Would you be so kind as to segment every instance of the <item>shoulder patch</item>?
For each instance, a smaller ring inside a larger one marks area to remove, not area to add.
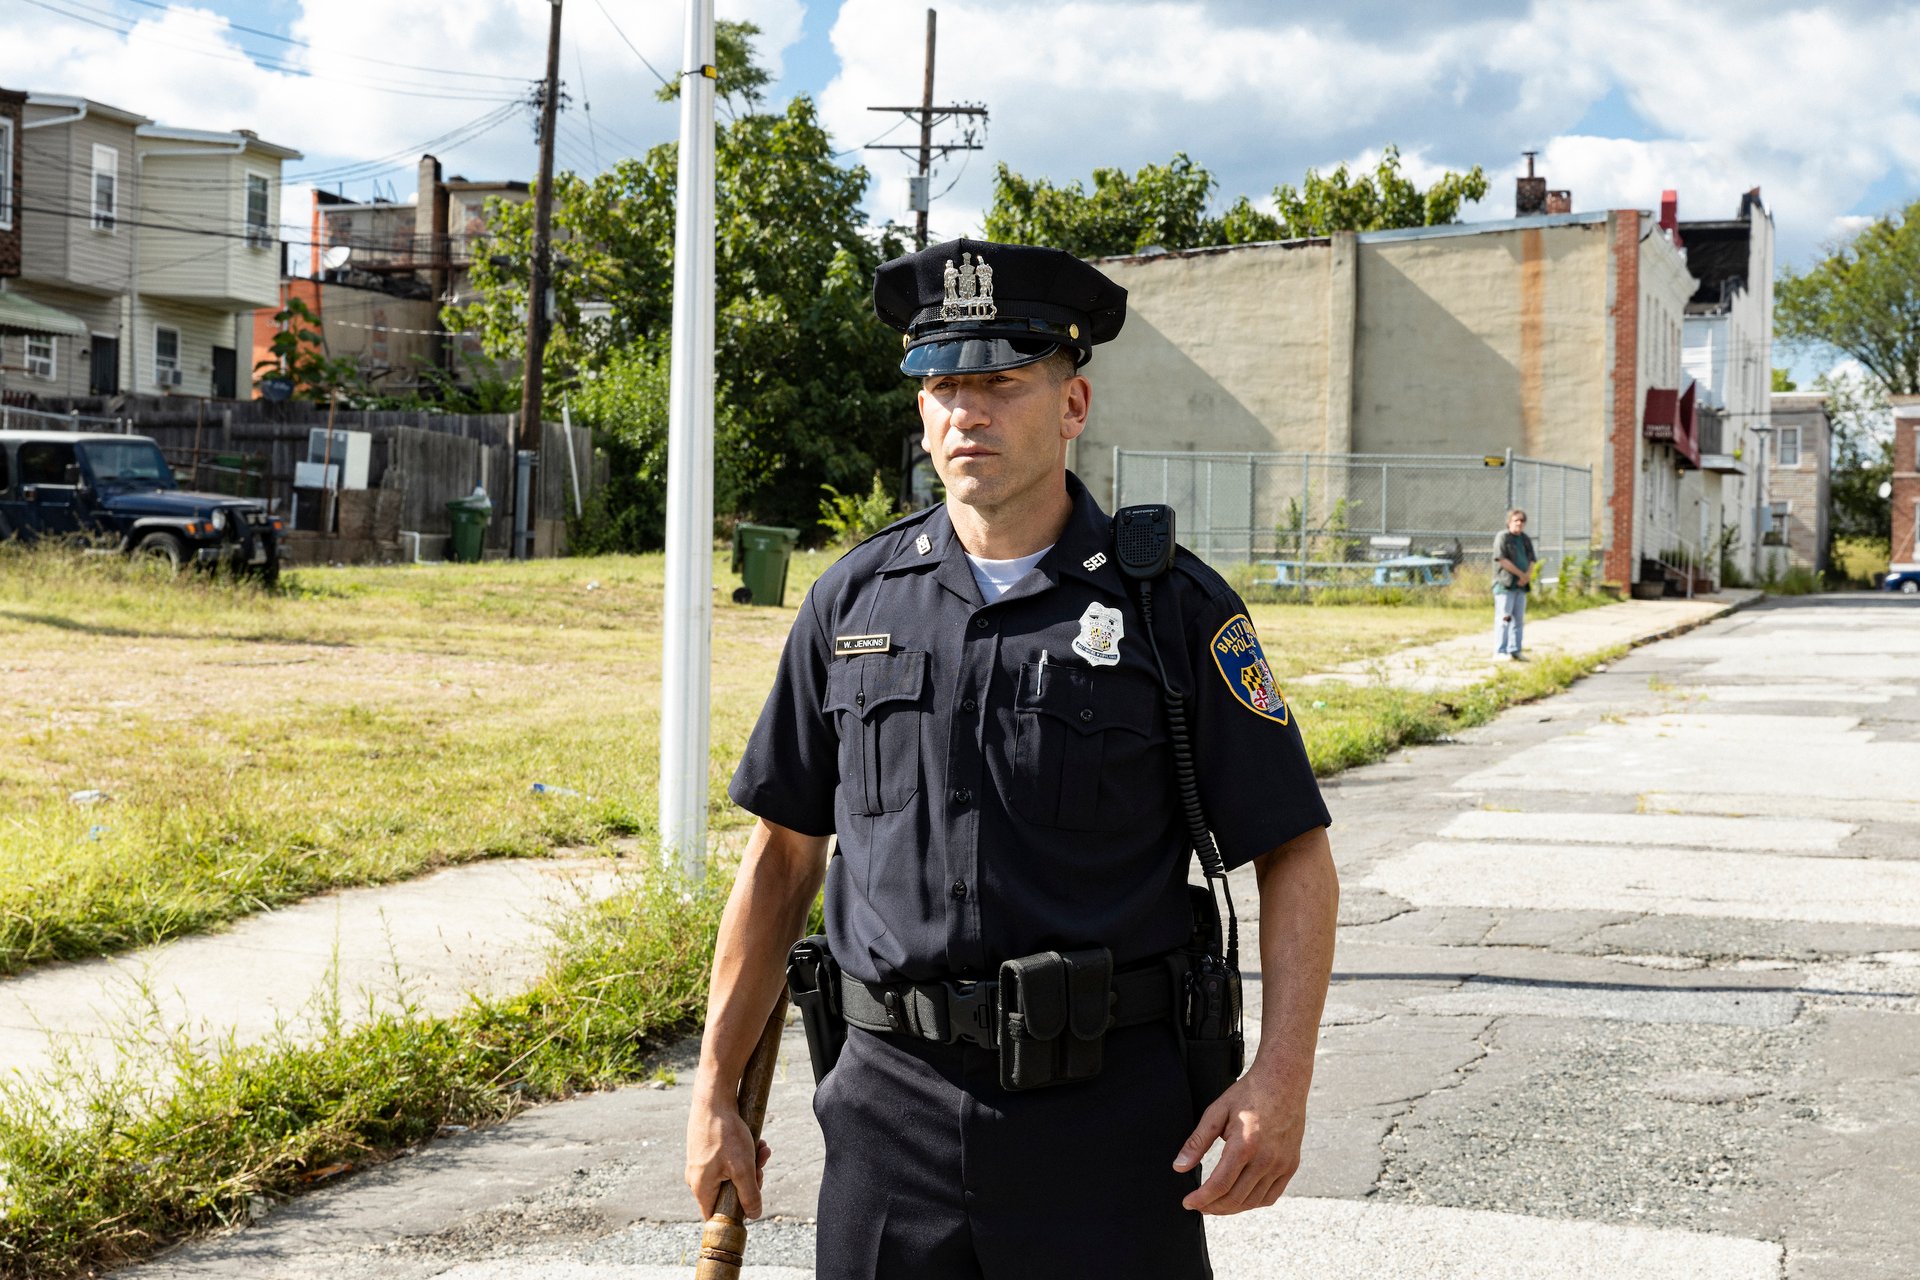
[[[1241,612],[1230,618],[1213,637],[1209,647],[1222,679],[1236,700],[1255,713],[1281,724],[1289,723],[1290,712],[1273,676],[1249,618]]]

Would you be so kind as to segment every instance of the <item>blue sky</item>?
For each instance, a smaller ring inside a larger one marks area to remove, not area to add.
[[[1777,221],[1781,264],[1802,265],[1865,218],[1905,206],[1920,174],[1920,5],[1853,0],[1350,0],[1332,9],[1284,0],[940,0],[940,98],[985,101],[993,112],[986,151],[937,174],[936,232],[976,230],[998,161],[1028,174],[1083,181],[1097,164],[1135,168],[1185,150],[1220,179],[1220,199],[1265,194],[1312,166],[1371,163],[1384,143],[1397,143],[1416,179],[1482,164],[1493,193],[1469,218],[1508,217],[1522,149],[1540,150],[1542,172],[1581,208],[1654,207],[1666,187],[1680,190],[1682,217],[1731,217],[1741,192],[1758,184]],[[0,84],[94,96],[179,126],[252,129],[307,153],[291,165],[282,221],[303,228],[311,173],[355,196],[411,197],[417,144],[456,132],[456,142],[434,146],[451,173],[528,177],[535,161],[529,111],[508,104],[540,74],[548,6],[536,0],[199,0],[190,6],[131,0],[5,0],[0,5]],[[866,106],[918,98],[925,5],[894,0],[720,0],[721,13],[760,23],[762,58],[780,68],[775,99],[806,91],[843,144],[855,148],[887,124]],[[674,136],[677,111],[651,100],[657,82],[641,58],[670,74],[680,59],[682,5],[661,0],[567,0],[562,72],[573,100],[558,135],[561,164],[588,170]],[[866,152],[875,179],[868,210],[875,219],[904,216],[905,157]],[[231,21],[307,42],[287,46],[230,29]]]

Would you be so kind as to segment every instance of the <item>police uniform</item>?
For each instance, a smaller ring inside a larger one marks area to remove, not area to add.
[[[846,554],[808,592],[729,794],[750,813],[805,834],[837,836],[824,890],[832,956],[850,977],[874,985],[992,978],[1004,959],[1103,946],[1122,972],[1184,945],[1191,930],[1188,837],[1178,805],[1162,686],[1135,595],[1114,560],[1110,519],[1070,472],[1071,515],[1051,550],[1005,595],[985,603],[944,505],[908,517]],[[1200,1215],[1180,1206],[1199,1173],[1174,1174],[1170,1164],[1194,1124],[1175,1026],[1164,1020],[1109,1031],[1094,1079],[1029,1091],[1002,1088],[995,1054],[972,1043],[854,1030],[814,1102],[826,1139],[816,1264],[820,1278],[1199,1277],[1210,1275]],[[1229,868],[1329,822],[1297,730],[1237,594],[1184,549],[1154,590],[1155,635],[1170,680],[1185,697],[1204,810]],[[882,266],[875,304],[910,344],[902,369],[916,374],[1014,367],[1067,346],[1081,362],[1124,318],[1124,291],[1066,253],[960,240]],[[987,306],[980,305],[982,263],[991,271]]]

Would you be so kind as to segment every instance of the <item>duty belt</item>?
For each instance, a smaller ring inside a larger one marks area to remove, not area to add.
[[[869,1031],[949,1044],[966,1041],[990,1050],[999,1049],[1002,1023],[998,982],[994,980],[868,983],[841,972],[839,987],[841,1013],[846,1023]],[[1112,973],[1107,1026],[1116,1028],[1150,1023],[1174,1016],[1180,976],[1164,957]]]

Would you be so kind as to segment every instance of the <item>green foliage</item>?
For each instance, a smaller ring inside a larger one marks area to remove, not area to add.
[[[867,539],[900,517],[902,513],[881,473],[875,472],[870,490],[864,497],[842,493],[832,485],[821,486],[828,497],[821,501],[819,520],[835,545],[851,546]]]
[[[1300,189],[1283,183],[1273,193],[1285,238],[1324,236],[1336,231],[1363,231],[1447,224],[1456,221],[1461,204],[1485,197],[1489,183],[1480,165],[1463,174],[1449,171],[1424,192],[1401,173],[1398,147],[1388,144],[1372,173],[1351,174],[1344,163],[1325,176],[1310,168]]]
[[[272,354],[256,362],[255,373],[264,378],[284,378],[291,381],[294,395],[325,402],[338,392],[353,399],[366,388],[357,364],[350,358],[329,356],[319,318],[300,297],[293,297],[273,316],[278,328],[268,347]]]
[[[993,201],[984,228],[989,239],[1055,246],[1084,257],[1131,254],[1155,247],[1169,250],[1325,235],[1337,230],[1361,231],[1454,222],[1463,203],[1485,197],[1489,183],[1479,165],[1464,174],[1449,171],[1424,192],[1401,173],[1398,148],[1388,145],[1374,171],[1353,176],[1343,163],[1327,176],[1310,169],[1299,188],[1284,183],[1272,192],[1279,213],[1265,213],[1243,194],[1217,217],[1206,212],[1217,183],[1210,172],[1180,152],[1166,165],[1148,165],[1131,175],[1116,168],[1095,168],[1091,193],[1076,180],[1062,185],[1017,174],[1003,163],[997,169]]]
[[[744,103],[747,111],[752,111],[764,100],[766,87],[771,83],[771,75],[755,62],[752,39],[762,33],[760,27],[750,22],[734,20],[721,20],[716,23],[715,41],[716,96],[731,105],[736,97]],[[678,101],[681,81],[676,78],[656,91],[656,100],[664,102]]]
[[[872,318],[868,290],[876,266],[903,248],[891,231],[871,233],[860,206],[869,180],[864,168],[842,169],[810,99],[800,96],[781,112],[741,116],[717,132],[716,419],[728,435],[715,460],[726,469],[716,511],[781,525],[813,526],[821,484],[856,485],[897,457],[900,431],[912,423],[913,386],[898,373],[898,340]],[[565,259],[555,269],[556,313],[545,373],[556,393],[571,388],[586,424],[625,443],[606,511],[617,530],[608,546],[658,545],[661,411],[656,382],[670,343],[677,147],[664,144],[589,181],[568,173],[556,177],[554,221]],[[508,357],[524,345],[523,311],[532,235],[532,205],[494,204],[494,252],[473,264],[477,303],[447,312],[449,326],[477,333],[490,355]],[[596,299],[612,304],[609,320],[584,321],[581,304]],[[590,393],[591,375],[605,375],[616,385],[602,397]],[[608,414],[643,408],[649,416],[615,422]]]
[[[1858,360],[1888,393],[1920,394],[1920,200],[1898,215],[1878,218],[1803,274],[1788,270],[1781,274],[1776,293],[1776,335],[1789,344],[1832,347]]]
[[[1798,389],[1797,383],[1792,380],[1788,370],[1776,367],[1771,369],[1771,391],[1777,393],[1791,392]]]
[[[1880,388],[1853,378],[1824,373],[1815,384],[1826,396],[1833,434],[1830,477],[1831,535],[1836,538],[1865,538],[1891,542],[1891,504],[1879,494],[1880,486],[1890,480],[1893,469],[1893,444],[1888,403]]]

